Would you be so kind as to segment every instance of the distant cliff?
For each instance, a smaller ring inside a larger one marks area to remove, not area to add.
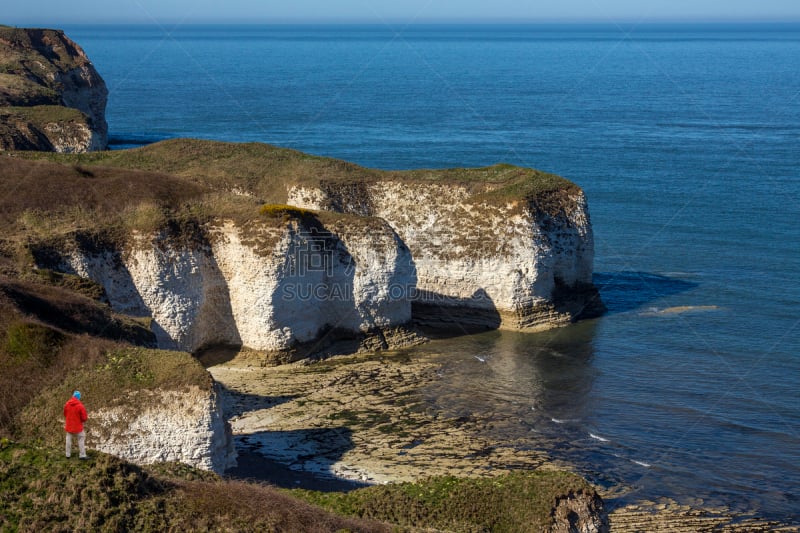
[[[104,82],[82,49],[59,30],[0,27],[0,150],[35,150],[65,152],[82,152],[105,149],[107,145],[107,127],[105,112],[108,91]]]

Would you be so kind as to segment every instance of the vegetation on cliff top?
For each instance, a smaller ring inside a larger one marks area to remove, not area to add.
[[[105,143],[106,125],[103,113],[107,91],[104,84],[81,49],[60,30],[0,27],[0,150],[57,150],[66,151],[91,149],[99,142]],[[90,131],[100,135],[95,138],[86,134]]]
[[[14,120],[25,121],[41,127],[49,123],[86,123],[87,117],[80,111],[76,109],[57,105],[36,105],[28,107],[18,106],[0,107],[0,116],[4,120]]]
[[[532,200],[539,194],[560,190],[579,190],[575,184],[561,177],[532,169],[503,164],[479,168],[461,168],[436,170],[386,171],[366,168],[341,160],[307,154],[294,150],[258,143],[233,143],[188,139],[173,139],[134,149],[69,155],[32,153],[19,155],[26,157],[82,165],[98,165],[165,173],[186,178],[214,189],[239,190],[259,198],[263,203],[286,203],[288,185],[318,185],[324,181],[370,183],[378,181],[394,180],[404,182],[455,184],[467,186],[476,194],[492,193],[485,198]]]
[[[66,37],[62,31],[50,29],[35,29],[0,27],[0,59],[0,72],[21,75],[33,79],[40,79],[44,85],[59,84],[58,80],[52,75],[57,70],[67,70],[87,64],[89,60],[83,53],[79,51],[76,44]]]
[[[380,520],[406,527],[426,527],[446,531],[484,531],[517,533],[549,531],[553,520],[552,513],[558,498],[577,493],[595,494],[593,490],[584,480],[573,474],[553,471],[519,472],[491,478],[475,478],[437,477],[414,483],[390,484],[365,488],[346,493],[326,493],[298,490],[293,492],[299,497],[341,515]]]

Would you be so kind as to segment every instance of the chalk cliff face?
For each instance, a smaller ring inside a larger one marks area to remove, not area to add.
[[[64,152],[82,152],[105,149],[107,145],[107,127],[105,112],[108,91],[104,82],[82,49],[59,30],[0,28],[0,61],[3,65],[3,71],[0,75],[0,114],[2,121],[0,128],[0,149],[37,150]]]
[[[143,390],[120,397],[116,405],[100,409],[92,413],[91,446],[96,449],[141,464],[175,461],[220,473],[236,465],[234,443],[229,425],[225,422],[216,389],[206,390],[193,386],[185,390]],[[136,406],[147,405],[137,412]]]
[[[322,181],[318,187],[290,187],[288,202],[305,208],[329,210],[381,217],[391,225],[411,250],[417,276],[417,287],[413,295],[415,319],[432,326],[471,327],[499,327],[513,329],[539,329],[562,325],[578,318],[595,315],[603,309],[591,279],[594,253],[592,232],[585,195],[577,188],[552,193],[547,201],[514,198],[503,202],[485,195],[492,189],[457,184],[411,183],[390,180],[358,185]]]
[[[130,315],[152,317],[152,325],[160,348],[194,351],[210,345],[242,345],[256,350],[283,351],[314,341],[331,331],[363,339],[366,348],[386,348],[413,341],[413,336],[397,336],[395,329],[411,321],[411,302],[406,296],[416,283],[410,252],[394,231],[381,219],[347,216],[330,216],[325,221],[275,220],[240,228],[227,221],[209,228],[195,239],[182,239],[167,233],[134,237],[128,249],[85,250],[75,243],[58,253],[60,265],[48,265],[95,280],[103,286],[113,309]]]

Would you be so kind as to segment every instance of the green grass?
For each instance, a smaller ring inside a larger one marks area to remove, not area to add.
[[[50,365],[65,340],[65,335],[59,331],[41,324],[21,321],[10,325],[6,331],[6,337],[4,347],[4,351],[14,363],[26,362],[37,358],[41,364]]]
[[[367,532],[391,531],[388,526],[372,521],[339,517],[268,487],[238,482],[223,481],[218,476],[173,464],[162,465],[146,469],[107,455],[90,451],[88,460],[66,459],[60,449],[21,444],[0,438],[0,531],[126,531],[149,532],[174,531],[253,531],[331,533],[338,531]]]
[[[386,171],[366,168],[344,161],[302,153],[294,150],[257,143],[232,143],[187,139],[173,139],[134,149],[80,154],[24,154],[23,157],[49,160],[68,164],[99,165],[166,173],[187,178],[216,189],[238,189],[247,192],[264,203],[281,204],[286,202],[287,185],[318,185],[322,182],[350,185],[390,180],[412,183],[460,184],[470,187],[475,194],[485,195],[484,200],[493,202],[533,198],[538,194],[566,189],[577,190],[577,186],[564,178],[536,170],[503,164],[479,168],[460,168],[436,170]]]
[[[82,112],[76,109],[58,105],[35,105],[37,106],[25,107],[20,106],[10,107],[0,107],[0,115],[6,120],[15,120],[25,121],[41,127],[49,123],[87,123],[88,119]]]
[[[53,89],[40,85],[21,76],[0,72],[0,106],[23,106],[46,105],[57,105],[60,101],[60,96]]]
[[[569,494],[582,492],[593,494],[593,489],[581,478],[571,473],[552,471],[513,473],[492,478],[467,479],[451,477],[432,478],[416,483],[393,484],[369,487],[346,493],[324,493],[294,489],[291,493],[340,515],[375,519],[406,527],[431,528],[448,531],[537,532],[548,530],[552,520],[551,513],[558,499]]]
[[[296,532],[373,531],[430,531],[473,532],[484,531],[521,533],[547,531],[552,523],[552,511],[557,501],[566,495],[593,491],[584,481],[572,474],[546,471],[515,473],[484,479],[433,478],[421,482],[368,487],[347,493],[275,489],[267,486],[224,480],[215,475],[172,463],[142,467],[91,450],[87,461],[64,458],[62,449],[0,440],[0,530],[21,531],[63,530],[106,531],[289,531]]]
[[[40,531],[55,528],[66,528],[58,530],[109,531],[153,529],[165,525],[158,517],[159,507],[164,510],[166,502],[158,496],[166,491],[165,485],[150,477],[139,468],[109,456],[92,454],[90,461],[69,460],[63,457],[63,451],[57,452],[47,448],[21,446],[5,440],[0,443],[0,491],[4,496],[0,501],[0,529],[11,531]]]

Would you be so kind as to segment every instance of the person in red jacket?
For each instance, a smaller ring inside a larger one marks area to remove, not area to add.
[[[81,396],[80,392],[76,390],[64,406],[64,410],[66,438],[66,457],[69,458],[71,454],[73,436],[77,437],[79,449],[79,459],[86,459],[85,440],[85,433],[83,425],[88,419],[86,409],[80,400]]]

